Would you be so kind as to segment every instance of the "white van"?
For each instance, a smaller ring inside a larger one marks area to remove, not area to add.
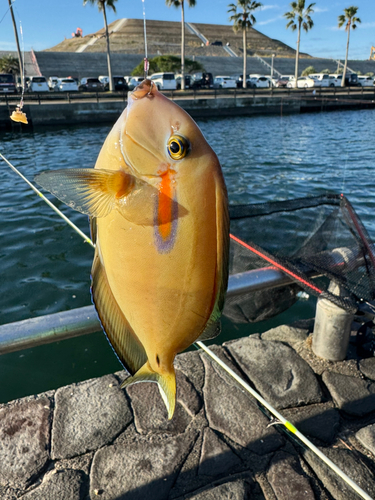
[[[314,79],[316,83],[315,86],[318,87],[328,87],[329,85],[329,74],[323,73],[319,73],[321,74],[312,74],[308,75],[309,77]]]
[[[150,76],[150,78],[156,85],[159,91],[160,90],[176,90],[177,88],[177,84],[176,82],[174,73],[170,72],[165,72],[161,73],[154,73],[154,74]]]

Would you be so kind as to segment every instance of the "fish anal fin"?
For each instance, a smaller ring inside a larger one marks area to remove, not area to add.
[[[172,419],[174,413],[176,402],[176,383],[175,372],[162,373],[156,372],[150,367],[149,362],[146,362],[137,372],[134,376],[128,378],[122,383],[121,387],[123,388],[136,383],[145,382],[153,382],[158,384],[159,390],[168,413],[168,420]]]
[[[137,372],[142,365],[147,361],[147,355],[141,343],[132,329],[123,313],[119,307],[114,297],[109,285],[105,270],[100,261],[97,247],[92,268],[92,284],[91,291],[94,304],[103,329],[112,347],[122,364],[132,375]]]
[[[209,320],[202,334],[198,337],[197,341],[203,341],[210,340],[215,338],[220,334],[221,330],[221,325],[220,320]]]

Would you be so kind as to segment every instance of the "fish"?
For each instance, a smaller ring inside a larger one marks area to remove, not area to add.
[[[96,245],[91,272],[91,296],[103,330],[119,359],[130,375],[121,387],[144,381],[157,383],[168,414],[168,419],[173,418],[176,402],[176,378],[173,364],[176,354],[183,351],[197,340],[206,340],[216,337],[220,331],[220,321],[228,280],[229,231],[228,198],[222,170],[217,156],[190,115],[160,92],[151,80],[146,79],[128,95],[128,104],[104,142],[94,168],[69,168],[43,172],[35,177],[36,182],[69,206],[89,216],[92,238]]]

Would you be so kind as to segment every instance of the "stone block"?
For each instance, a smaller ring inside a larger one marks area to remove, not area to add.
[[[305,476],[299,463],[295,457],[284,452],[280,451],[275,454],[271,462],[267,474],[267,478],[278,500],[316,500],[308,478]]]
[[[217,434],[209,428],[205,428],[204,431],[202,449],[199,468],[199,475],[217,476],[226,473],[230,473],[230,469],[242,463],[241,460],[231,449],[225,442],[221,440]]]
[[[277,409],[300,406],[305,404],[320,403],[323,397],[317,378],[310,367],[292,348],[277,341],[268,341],[247,337],[232,343],[228,346],[228,350],[264,398]]]
[[[0,408],[0,485],[25,489],[34,477],[38,475],[44,467],[49,457],[51,414],[51,401],[43,396],[37,399],[23,399]]]
[[[371,497],[375,499],[375,479],[373,474],[365,464],[351,451],[346,449],[320,448],[322,452]],[[311,450],[305,450],[304,456],[308,463],[324,486],[335,500],[358,500],[358,494],[318,457]]]
[[[375,381],[375,357],[373,357],[369,358],[363,359],[359,361],[359,368],[363,375],[368,378]]]
[[[223,484],[217,485],[199,492],[188,497],[191,500],[247,500],[251,498],[250,493],[251,487],[249,482],[243,479],[239,479],[234,481],[230,481]]]
[[[375,410],[375,384],[359,378],[332,372],[325,371],[322,376],[323,381],[326,385],[331,395],[333,400],[338,407],[345,412],[351,415],[359,416],[363,416]]]
[[[363,428],[356,432],[355,436],[361,444],[375,456],[375,424],[373,424]]]
[[[130,397],[134,415],[134,420],[137,431],[142,434],[150,432],[166,432],[174,434],[183,433],[201,407],[202,403],[201,399],[190,382],[181,371],[176,370],[177,394],[177,398],[175,412],[172,419],[168,420],[167,410],[160,394],[157,384],[147,382],[131,385],[126,390]]]
[[[72,470],[67,470],[55,471],[46,475],[46,476],[40,486],[39,486],[27,493],[22,498],[22,500],[81,500],[86,497],[87,499],[88,487],[88,478],[82,471]]]
[[[283,410],[283,416],[295,425],[300,432],[310,437],[317,438],[326,444],[332,443],[335,438],[340,426],[340,419],[339,412],[334,406],[332,402],[321,404],[309,405],[302,407]]]
[[[194,444],[198,433],[189,431],[185,434],[166,437],[158,436],[151,438],[143,438],[127,444],[111,445],[98,450],[94,457],[90,478],[90,500],[118,500],[122,498],[129,500],[149,499],[156,500],[164,500],[168,498],[170,490],[183,463]]]
[[[216,366],[204,354],[203,359],[206,372],[206,378],[204,388],[204,398],[206,414],[210,427],[222,433],[238,444],[260,455],[268,453],[277,449],[283,444],[283,439],[275,429],[268,427],[269,421],[265,415],[258,409],[257,404],[250,394],[245,393],[234,380],[227,378],[221,371],[220,367]]]
[[[132,420],[132,414],[124,392],[120,387],[118,381],[112,374],[103,377],[64,387],[57,390],[55,397],[55,411],[52,432],[52,446],[51,453],[53,459],[70,458],[96,449],[112,442],[116,436],[121,433]]]
[[[279,341],[289,343],[300,342],[306,340],[309,334],[309,330],[304,328],[298,328],[287,325],[282,325],[271,329],[261,334],[262,340]]]

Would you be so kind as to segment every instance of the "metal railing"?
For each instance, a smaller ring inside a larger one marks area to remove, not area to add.
[[[291,88],[281,87],[259,88],[249,88],[221,89],[217,88],[205,89],[195,89],[163,91],[161,92],[173,100],[186,99],[212,98],[231,97],[255,97],[259,96],[286,97],[302,97],[306,96],[323,97],[329,98],[357,94],[371,96],[375,96],[375,86],[371,87],[366,87],[359,86],[355,87],[329,87]],[[119,101],[127,102],[127,92],[120,91],[114,92],[66,92],[36,93],[29,93],[24,95],[24,104],[49,104],[58,102],[65,103],[73,103],[79,101],[90,101],[95,100],[98,102]],[[0,104],[15,105],[19,103],[20,95],[4,94],[0,96]]]
[[[12,352],[95,332],[102,330],[93,305],[80,308],[3,325],[0,325],[0,354]],[[251,292],[276,288],[288,285],[294,282],[289,276],[273,267],[266,267],[231,275],[229,279],[227,293],[227,298],[238,296]],[[334,265],[342,267],[348,265],[340,248],[328,253]],[[319,277],[318,272],[307,272],[310,277]],[[361,265],[362,259],[358,257],[356,265]]]

